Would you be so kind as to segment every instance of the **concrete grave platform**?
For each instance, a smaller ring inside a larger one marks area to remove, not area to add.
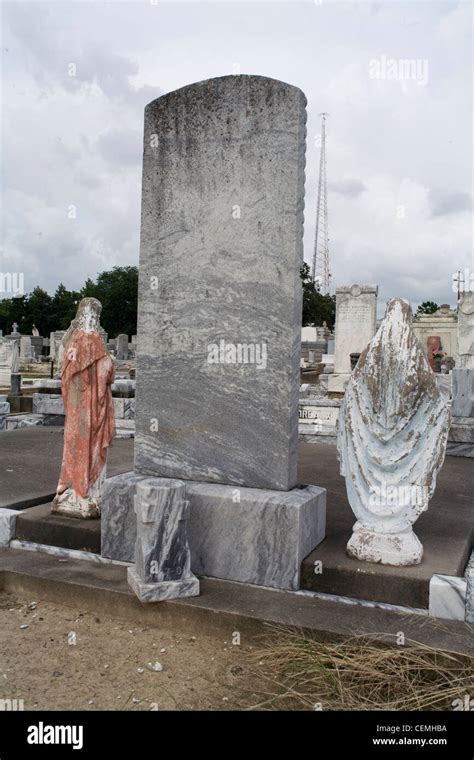
[[[213,579],[201,579],[201,596],[148,605],[140,603],[127,584],[127,568],[119,565],[80,561],[72,558],[65,560],[54,556],[15,549],[0,549],[0,590],[30,599],[36,597],[85,611],[98,612],[142,625],[159,628],[164,625],[178,626],[180,631],[194,635],[197,627],[204,634],[226,639],[235,631],[248,638],[268,633],[268,625],[290,626],[311,634],[317,640],[332,641],[363,634],[370,641],[396,644],[401,629],[408,639],[441,650],[469,655],[474,655],[474,626],[459,621],[445,620],[442,625],[435,619],[394,609],[330,601],[299,592],[280,591]]]
[[[8,431],[0,435],[0,508],[21,509],[51,501],[55,495],[61,464],[63,445],[63,429],[58,427],[44,427],[40,426]],[[129,470],[133,465],[133,441],[114,439],[109,451],[108,466],[108,475],[112,476]]]
[[[318,592],[428,609],[430,581],[433,575],[462,578],[469,554],[474,523],[474,509],[472,498],[474,476],[469,459],[447,457],[439,475],[437,488],[429,509],[417,522],[417,532],[425,547],[424,560],[417,567],[393,568],[356,562],[345,555],[345,546],[350,536],[354,518],[347,502],[344,480],[339,474],[335,448],[324,444],[299,445],[299,481],[316,484],[327,489],[327,536],[323,543],[303,561],[302,576],[303,587]],[[35,511],[29,509],[32,521],[22,527],[23,535],[33,542],[41,542],[48,536],[42,531],[50,509],[45,503],[52,499],[56,487],[62,452],[62,430],[53,428],[30,428],[0,435],[0,507],[19,509],[38,503],[44,504]],[[129,471],[133,465],[133,440],[115,441],[110,451],[108,470],[110,476]],[[56,532],[59,547],[85,548],[88,542]],[[100,544],[100,520],[90,522],[90,530],[96,533],[89,549],[97,551]],[[78,521],[68,519],[65,531],[76,531]],[[323,561],[323,573],[316,576],[314,563],[317,559]]]
[[[19,540],[76,550],[87,551],[100,554],[100,520],[89,520],[71,519],[70,517],[58,514],[51,514],[51,503],[31,507],[19,512],[16,521],[16,539]]]

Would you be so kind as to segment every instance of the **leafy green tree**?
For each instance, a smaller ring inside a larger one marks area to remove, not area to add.
[[[4,335],[11,334],[13,323],[17,322],[19,331],[26,333],[27,307],[27,302],[28,298],[25,294],[14,298],[0,300],[0,329],[2,329]]]
[[[32,334],[33,324],[39,331],[40,335],[49,336],[51,304],[52,302],[51,296],[43,289],[38,286],[27,296],[25,307],[25,313],[23,321],[21,325],[22,331],[27,334]]]
[[[60,283],[51,301],[49,324],[49,332],[55,330],[66,330],[69,326],[71,321],[75,316],[80,298],[80,293],[67,290],[63,283]]]
[[[137,326],[138,280],[138,268],[134,266],[116,267],[112,270],[100,273],[95,284],[89,279],[79,295],[82,297],[97,297],[102,303],[101,323],[110,337],[116,337],[120,332],[129,335],[136,334]]]
[[[300,270],[300,274],[303,288],[303,301],[302,326],[309,325],[321,326],[325,320],[327,324],[328,328],[332,329],[335,321],[335,296],[320,293],[320,284],[315,282],[311,276],[309,264],[304,263]]]
[[[416,314],[432,314],[438,310],[439,306],[435,302],[431,301],[425,301],[418,305]]]

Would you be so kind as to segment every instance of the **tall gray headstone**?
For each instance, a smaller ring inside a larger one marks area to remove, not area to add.
[[[163,536],[161,513],[152,507],[159,488],[180,480],[183,490],[180,503],[170,500],[170,537],[180,545],[187,511],[183,503],[189,500],[189,539],[191,570],[200,575],[284,589],[298,589],[302,560],[324,539],[326,492],[321,487],[296,485],[298,405],[302,293],[300,277],[304,187],[305,98],[300,90],[281,82],[253,76],[229,77],[194,84],[152,102],[145,111],[142,217],[138,315],[135,471],[106,480],[101,525],[103,556],[136,562],[128,574],[130,585],[143,601],[161,598],[143,569],[143,556],[151,558]],[[181,589],[170,586],[170,594],[179,595]],[[139,493],[141,483],[152,491]]]
[[[145,474],[288,491],[296,484],[299,370],[302,294],[300,275],[303,227],[306,100],[301,90],[282,82],[257,76],[228,76],[191,85],[154,100],[145,111],[142,213],[139,285],[135,471]]]
[[[119,334],[116,339],[116,358],[120,360],[126,360],[128,357],[128,335],[124,334]]]

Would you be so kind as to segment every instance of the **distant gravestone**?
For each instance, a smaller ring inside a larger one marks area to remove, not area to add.
[[[351,372],[351,354],[359,354],[366,348],[376,331],[377,294],[378,290],[377,286],[355,284],[350,286],[338,287],[336,291],[335,357],[334,362],[334,373],[329,380],[328,386],[329,390],[342,392]]]
[[[33,351],[32,344],[30,336],[22,336],[20,339],[20,360],[24,362],[29,362],[33,357]]]
[[[297,463],[299,360],[301,330],[301,287],[299,270],[302,260],[305,124],[305,97],[299,89],[278,81],[260,77],[236,76],[212,80],[165,95],[148,105],[145,111],[142,217],[139,287],[135,467],[138,472],[171,477],[285,490],[296,485]]]
[[[18,373],[19,353],[18,341],[14,340],[9,340],[5,338],[0,339],[0,387],[10,387],[12,373]]]
[[[336,293],[335,359],[334,365],[335,373],[351,373],[350,353],[360,353],[364,350],[375,333],[376,327],[377,286],[365,286],[353,285],[349,287],[338,287]]]
[[[32,335],[30,338],[32,350],[32,355],[37,358],[41,357],[43,350],[43,346],[44,340],[41,336],[37,335]]]
[[[116,339],[116,358],[119,360],[126,360],[128,357],[128,335],[124,334],[119,334]]]
[[[57,365],[59,351],[61,344],[62,339],[65,334],[65,331],[55,331],[50,333],[50,356],[54,361]]]

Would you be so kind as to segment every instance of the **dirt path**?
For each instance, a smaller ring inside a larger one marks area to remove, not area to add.
[[[125,623],[112,618],[34,599],[19,599],[12,594],[0,593],[0,699],[23,699],[25,710],[55,710],[62,709],[85,710],[241,710],[260,700],[251,693],[260,681],[248,662],[251,648],[202,635],[197,630],[194,636],[182,636],[168,629],[147,628]],[[157,662],[162,666],[162,671],[149,668]]]

